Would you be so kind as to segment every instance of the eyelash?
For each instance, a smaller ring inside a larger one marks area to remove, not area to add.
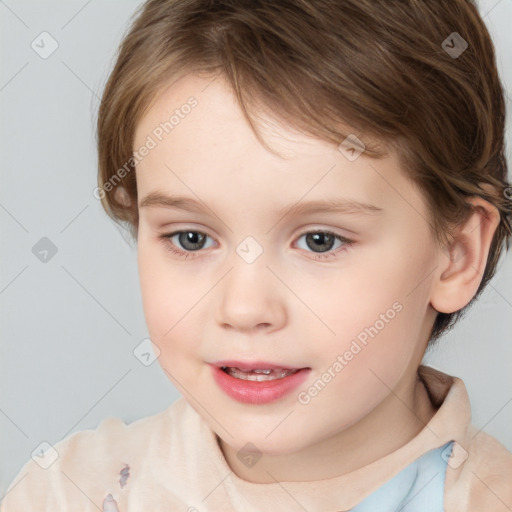
[[[318,234],[318,233],[330,235],[344,243],[343,245],[334,250],[332,250],[322,253],[317,253],[311,252],[317,260],[329,257],[338,257],[338,254],[353,246],[355,242],[328,230],[311,230],[303,233],[298,237],[299,239],[308,234]],[[166,234],[159,235],[159,238],[169,252],[178,256],[187,258],[190,256],[195,257],[197,253],[201,252],[201,249],[194,251],[184,251],[176,248],[176,246],[169,240],[176,235],[183,233],[198,233],[202,235],[210,236],[203,232],[195,230],[181,230]]]

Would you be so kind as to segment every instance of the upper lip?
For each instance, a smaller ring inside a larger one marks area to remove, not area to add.
[[[287,365],[279,363],[274,363],[263,361],[249,361],[245,362],[232,360],[224,360],[220,361],[217,361],[210,363],[219,367],[231,367],[238,368],[242,370],[267,369],[283,369],[298,370],[304,368],[298,367],[294,367]]]

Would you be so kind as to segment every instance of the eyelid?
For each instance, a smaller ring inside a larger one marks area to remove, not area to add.
[[[302,225],[294,230],[293,240],[297,240],[301,237],[309,233],[318,233],[316,232],[328,233],[342,240],[347,245],[356,243],[361,233],[338,227],[334,227],[328,224],[308,223]]]
[[[304,236],[309,234],[322,233],[331,235],[342,240],[351,241],[353,241],[352,240],[345,236],[333,230],[326,228],[315,228],[311,229],[307,229],[299,232],[299,234],[294,238],[298,239],[302,238]]]
[[[334,227],[323,224],[313,223],[309,223],[302,225],[298,228],[294,229],[296,236],[311,232],[328,232],[340,237],[345,238],[357,235],[357,233],[346,228]],[[342,234],[343,232],[350,233],[346,236]]]

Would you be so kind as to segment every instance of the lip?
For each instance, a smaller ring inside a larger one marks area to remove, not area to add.
[[[267,369],[282,369],[297,370],[302,369],[299,367],[293,367],[285,365],[277,364],[272,363],[264,361],[249,361],[247,362],[231,360],[224,360],[211,363],[210,364],[220,367],[231,367],[238,368],[242,370]]]
[[[242,368],[236,364],[226,364],[229,362],[222,362],[222,364],[210,364],[215,382],[226,395],[239,402],[249,404],[264,404],[274,402],[278,400],[291,392],[306,380],[312,368],[287,368],[288,369],[297,369],[297,372],[286,377],[269,381],[254,381],[244,380],[233,377],[222,370],[221,366],[237,367],[241,369],[252,369],[251,367],[247,368]],[[260,366],[261,369],[282,368],[286,368],[282,366],[269,366],[266,362],[267,366]]]

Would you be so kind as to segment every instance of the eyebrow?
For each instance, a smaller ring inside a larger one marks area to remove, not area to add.
[[[337,198],[332,199],[315,200],[300,202],[286,206],[276,211],[276,214],[280,217],[310,213],[326,213],[330,212],[347,214],[376,215],[383,213],[383,209],[367,203]],[[139,208],[148,207],[160,207],[172,209],[178,209],[198,213],[204,212],[208,207],[199,201],[194,199],[182,196],[172,196],[166,195],[160,192],[150,192],[139,204]]]

